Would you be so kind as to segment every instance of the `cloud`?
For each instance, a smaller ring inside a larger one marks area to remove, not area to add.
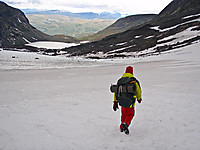
[[[65,10],[73,12],[98,12],[96,13],[103,12],[117,12],[129,14],[133,14],[152,13],[158,13],[168,5],[172,0],[108,0],[104,1],[100,0],[4,0],[4,2],[6,2],[12,6],[22,9],[27,8],[48,9],[52,9]]]

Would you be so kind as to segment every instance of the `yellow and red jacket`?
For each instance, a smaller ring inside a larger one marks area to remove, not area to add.
[[[136,82],[136,95],[132,98],[137,98],[137,100],[140,100],[141,98],[142,91],[140,85],[139,86],[138,82]],[[124,73],[122,77],[123,79],[123,77],[127,77],[131,78],[134,77],[133,74],[129,73]],[[118,102],[116,95],[116,93],[114,93],[114,101]],[[135,106],[135,103],[134,103],[129,107],[131,108]]]

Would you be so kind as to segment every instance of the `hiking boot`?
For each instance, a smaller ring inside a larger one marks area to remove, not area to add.
[[[120,127],[120,132],[123,132],[124,130],[125,129],[121,129]]]
[[[123,131],[126,132],[124,133],[128,135],[129,134],[129,130],[127,124],[126,123],[122,123]]]

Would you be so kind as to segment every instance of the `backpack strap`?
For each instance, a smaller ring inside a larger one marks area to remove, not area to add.
[[[129,84],[135,83],[137,81],[131,81]]]
[[[138,83],[139,87],[141,88],[139,81],[134,77],[132,77],[133,79],[132,83],[134,81]]]

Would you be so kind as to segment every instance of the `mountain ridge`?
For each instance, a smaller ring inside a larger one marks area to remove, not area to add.
[[[56,14],[72,17],[76,18],[89,19],[93,19],[97,18],[102,19],[117,19],[121,18],[122,15],[120,13],[116,12],[113,13],[107,12],[98,13],[90,12],[74,13],[69,11],[53,10],[46,10],[30,9],[22,9],[22,11],[26,14]]]
[[[3,2],[0,1],[0,25],[1,23],[0,30],[0,46],[5,48],[6,47],[12,47],[21,46],[25,44],[30,42],[41,41],[53,41],[66,42],[70,43],[72,42],[76,42],[78,41],[74,38],[67,36],[64,37],[52,36],[45,34],[38,30],[29,23],[29,21],[21,10],[12,7]]]
[[[126,31],[127,30],[131,28],[135,27],[151,20],[157,15],[155,14],[137,14],[139,15],[135,15],[127,16],[123,18],[118,19],[117,21],[106,28],[100,31],[99,32],[89,36],[85,37],[83,37],[84,40],[95,41],[101,40],[107,36],[115,34]]]

